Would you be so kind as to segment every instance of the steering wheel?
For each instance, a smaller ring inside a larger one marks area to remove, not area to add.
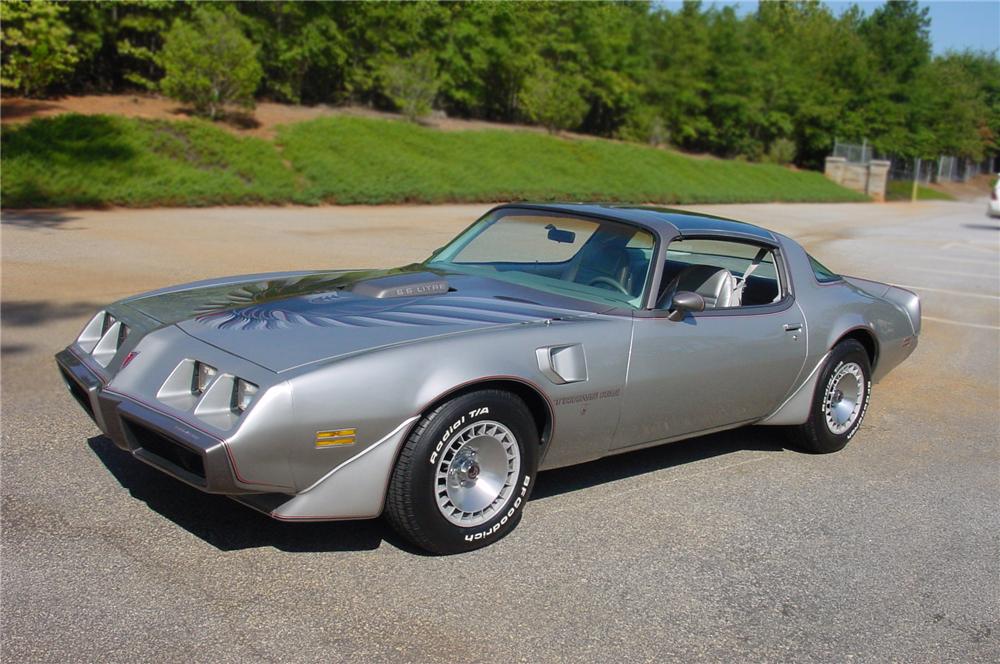
[[[632,295],[621,282],[613,278],[605,276],[599,276],[592,279],[588,284],[588,286],[605,285],[625,295]]]

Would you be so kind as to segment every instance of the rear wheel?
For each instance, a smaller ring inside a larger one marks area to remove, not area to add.
[[[793,437],[798,446],[812,453],[828,453],[842,450],[857,432],[866,413],[871,393],[871,367],[866,350],[858,341],[848,339],[835,346],[821,372],[816,388],[809,418],[806,423],[793,429]]]
[[[518,396],[499,390],[483,390],[456,397],[426,415],[415,428],[404,445],[390,481],[386,507],[386,515],[396,531],[418,546],[434,553],[449,554],[480,548],[503,537],[517,525],[531,489],[537,464],[538,434],[530,412]]]

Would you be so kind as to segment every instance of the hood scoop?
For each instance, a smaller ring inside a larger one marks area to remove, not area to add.
[[[380,299],[408,297],[443,294],[452,290],[448,282],[437,275],[427,272],[417,272],[399,274],[360,281],[351,286],[348,290],[356,295]]]

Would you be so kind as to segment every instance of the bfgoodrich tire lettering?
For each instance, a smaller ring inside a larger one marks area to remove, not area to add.
[[[438,554],[457,553],[483,547],[503,537],[518,524],[534,483],[539,444],[538,433],[530,413],[518,396],[499,390],[483,390],[455,397],[423,417],[404,444],[390,481],[385,513],[395,530],[419,547]]]
[[[870,401],[871,391],[871,369],[867,352],[859,342],[848,339],[835,346],[821,372],[815,391],[808,421],[792,430],[793,441],[804,450],[815,453],[831,453],[843,449],[859,430]]]

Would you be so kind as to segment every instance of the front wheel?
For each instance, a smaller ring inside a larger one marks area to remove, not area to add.
[[[497,390],[483,390],[459,396],[438,407],[423,418],[404,444],[390,481],[386,506],[387,517],[396,531],[418,546],[434,553],[447,554],[473,550],[494,542],[513,530],[520,518],[534,481],[539,446],[538,433],[532,416],[520,398],[508,392]]]
[[[869,359],[865,348],[857,341],[848,339],[835,346],[822,370],[815,392],[809,418],[806,423],[793,429],[794,440],[801,448],[814,453],[830,453],[842,450],[857,432],[866,413],[871,393],[871,371]]]

